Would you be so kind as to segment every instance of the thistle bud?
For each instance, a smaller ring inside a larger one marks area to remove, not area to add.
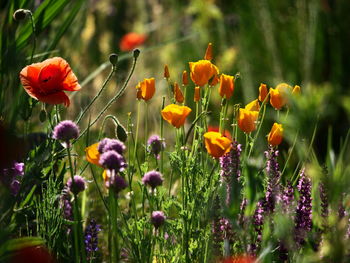
[[[165,79],[169,79],[170,77],[169,68],[168,70],[168,65],[165,65],[164,68],[164,77]]]
[[[112,53],[109,57],[110,63],[114,66],[116,66],[118,61],[118,55],[114,53]]]
[[[134,49],[133,51],[133,55],[134,59],[137,59],[138,58],[140,54],[140,50],[138,49]]]

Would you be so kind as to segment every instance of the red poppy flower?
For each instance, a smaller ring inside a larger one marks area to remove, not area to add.
[[[121,38],[120,45],[120,49],[123,51],[130,51],[141,45],[145,42],[146,38],[146,36],[145,35],[132,32],[130,33],[128,33]]]
[[[54,57],[39,63],[35,63],[25,67],[20,73],[20,80],[26,92],[35,99],[50,104],[64,104],[67,108],[71,102],[68,97],[63,91],[79,91],[81,88],[75,75],[72,71],[68,63],[62,58],[58,57]]]
[[[22,248],[18,251],[15,253],[10,262],[13,263],[25,262],[30,263],[54,263],[55,261],[46,248],[41,246],[29,246],[31,247],[26,247]]]

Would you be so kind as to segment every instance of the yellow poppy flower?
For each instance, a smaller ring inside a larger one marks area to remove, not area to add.
[[[268,135],[268,143],[271,145],[275,146],[279,145],[282,141],[283,137],[283,129],[282,124],[274,123],[269,134]]]
[[[189,62],[190,69],[191,73],[190,74],[192,81],[198,86],[203,86],[208,83],[208,82],[214,75],[219,74],[219,71],[217,67],[208,60],[200,60],[197,62]]]
[[[165,120],[172,125],[177,128],[179,128],[184,125],[186,119],[192,110],[189,107],[185,106],[180,106],[175,104],[171,104],[167,106],[161,111],[161,114],[164,120]]]
[[[233,94],[234,90],[234,76],[227,75],[223,74],[221,74],[220,79],[219,93],[221,97],[228,99],[226,100],[230,99]]]
[[[239,108],[238,121],[238,125],[240,129],[246,133],[249,133],[255,130],[256,128],[256,121],[258,117],[259,113],[258,111],[252,111],[245,109],[241,108],[240,110]]]

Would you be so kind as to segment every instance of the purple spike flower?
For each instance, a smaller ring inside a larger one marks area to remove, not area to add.
[[[153,211],[151,217],[151,221],[154,226],[157,229],[158,228],[165,222],[166,218],[166,217],[162,211]]]
[[[285,188],[284,189],[282,198],[283,210],[286,212],[291,212],[291,207],[293,206],[294,196],[294,189],[290,181],[287,181],[287,184]]]
[[[161,173],[157,171],[153,170],[153,171],[148,172],[143,176],[142,180],[143,184],[148,185],[152,187],[152,189],[154,189],[158,186],[162,185],[163,179],[163,177]]]
[[[93,219],[91,219],[89,225],[86,226],[85,233],[85,240],[84,240],[86,252],[89,259],[93,256],[92,254],[98,250],[98,232],[102,231],[101,230],[100,225],[96,224],[96,221]]]
[[[79,135],[79,127],[73,122],[69,120],[64,120],[66,121],[62,121],[58,124],[54,128],[52,137],[57,140],[59,140],[63,142],[65,147],[70,147],[70,140],[75,139],[77,139]]]
[[[232,144],[231,150],[220,158],[220,163],[221,169],[220,174],[223,181],[226,182],[226,203],[228,206],[231,202],[232,189],[232,180],[239,180],[240,176],[240,155],[242,150],[241,148],[241,144],[240,144],[236,141],[235,140]]]
[[[277,160],[279,153],[279,151],[274,148],[275,147],[269,146],[269,150],[264,152],[267,159],[266,168],[267,177],[268,177],[266,193],[265,194],[265,212],[267,213],[271,213],[274,211],[276,203],[280,200],[280,188],[279,184],[280,174],[279,165]]]
[[[303,169],[300,174],[300,178],[297,186],[300,196],[296,210],[295,223],[296,238],[296,242],[300,245],[304,243],[304,240],[307,232],[311,231],[312,225],[312,211],[311,184],[311,180],[305,174],[305,169]]]
[[[327,192],[325,186],[323,182],[320,182],[319,185],[319,191],[321,203],[321,215],[325,220],[328,216],[328,199]]]
[[[68,189],[74,194],[77,194],[85,190],[86,186],[86,182],[84,178],[78,175],[75,175],[74,178],[74,184],[72,183],[72,179],[70,178],[68,179],[67,184]]]
[[[106,151],[108,152],[104,152],[100,157],[99,163],[105,168],[110,170],[114,170],[117,173],[122,171],[125,169],[126,165],[124,157],[115,151]]]
[[[150,136],[147,142],[147,144],[149,152],[153,154],[157,159],[159,158],[159,154],[166,146],[165,142],[157,135],[154,135]]]
[[[123,142],[120,141],[116,139],[104,138],[105,139],[101,140],[98,146],[98,150],[100,153],[101,154],[108,151],[115,151],[121,155],[122,155],[126,148]]]

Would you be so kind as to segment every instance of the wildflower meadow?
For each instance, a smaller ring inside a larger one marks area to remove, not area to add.
[[[0,146],[0,262],[18,263],[103,262],[129,262],[170,263],[175,262],[226,263],[299,262],[350,262],[350,193],[349,122],[350,110],[348,49],[350,42],[348,34],[350,4],[346,1],[299,0],[295,1],[218,1],[212,0],[162,1],[8,0],[0,3]]]

